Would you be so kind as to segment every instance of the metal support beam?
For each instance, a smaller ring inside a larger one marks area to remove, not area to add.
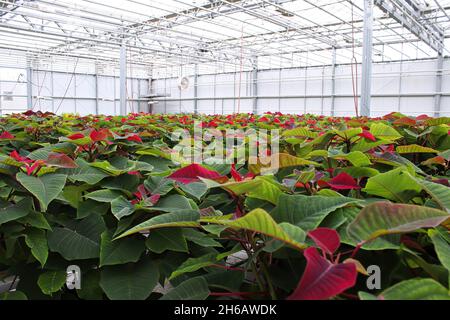
[[[198,66],[196,63],[194,73],[194,114],[198,114]]]
[[[335,104],[336,84],[336,47],[333,47],[332,56],[332,66],[331,85],[331,116],[334,116],[335,114]]]
[[[372,47],[373,39],[373,14],[374,0],[364,0],[364,19],[363,42],[362,70],[361,88],[360,116],[370,116],[371,98],[372,72],[372,53],[373,45]]]
[[[26,82],[27,88],[27,109],[30,110],[33,108],[32,89],[32,70],[31,66],[28,66],[26,70],[27,76],[27,84]]]
[[[252,95],[254,96],[252,109],[252,113],[254,114],[258,114],[258,70],[257,59],[255,59],[253,64],[252,79]]]
[[[127,113],[127,101],[126,88],[127,68],[126,47],[125,42],[123,42],[121,46],[120,55],[120,115],[126,115]]]
[[[98,73],[98,66],[96,65],[94,78],[95,80],[95,114],[98,115],[99,113],[99,90]]]
[[[439,118],[441,110],[442,86],[442,74],[444,59],[443,55],[439,54],[437,58],[436,82],[436,88],[435,92],[436,92],[434,103],[434,116]]]
[[[389,14],[389,16],[395,20],[427,44],[438,53],[442,54],[444,46],[443,40],[444,38],[444,30],[427,18],[423,11],[416,5],[415,1],[407,0],[374,0],[374,4],[378,6],[383,11]]]

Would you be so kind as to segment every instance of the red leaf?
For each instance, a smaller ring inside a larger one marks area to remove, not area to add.
[[[45,164],[46,163],[42,160],[37,160],[30,166],[29,164],[25,164],[27,173],[28,176],[32,175],[35,170]]]
[[[95,142],[101,141],[105,141],[110,135],[110,133],[108,129],[102,129],[98,131],[97,130],[93,130],[90,134],[90,138]]]
[[[392,124],[397,125],[414,126],[416,125],[416,120],[412,119],[408,117],[403,117],[399,119],[393,122],[395,123]]]
[[[376,140],[376,138],[368,131],[364,130],[361,134],[358,134],[358,136],[363,137],[367,139],[375,142]]]
[[[327,182],[329,186],[330,186],[334,189],[340,190],[361,189],[361,187],[359,186],[354,178],[348,174],[344,172],[343,172],[338,175],[332,179]]]
[[[29,163],[33,162],[33,160],[26,158],[28,157],[23,157],[15,150],[11,152],[9,156],[15,160],[24,163]]]
[[[63,168],[77,168],[78,166],[70,157],[65,154],[59,153],[50,153],[47,160],[46,161],[47,164],[58,167]]]
[[[231,170],[230,172],[235,181],[237,181],[238,182],[243,180],[243,178],[238,172],[236,169],[234,162],[231,166]]]
[[[418,120],[426,120],[430,118],[428,115],[424,114],[420,115],[415,118]]]
[[[77,133],[70,135],[67,137],[71,140],[76,140],[84,138],[84,135],[81,133]]]
[[[31,110],[27,110],[29,111],[23,112],[23,115],[27,116],[31,116],[35,114],[36,113]]]
[[[340,239],[339,235],[336,230],[328,228],[318,228],[309,232],[308,231],[308,235],[321,249],[321,250],[331,255],[339,248],[340,244]]]
[[[7,131],[5,131],[0,135],[0,139],[13,139],[15,138],[14,135],[13,135]]]
[[[154,205],[157,204],[157,203],[159,200],[161,196],[160,194],[155,194],[149,197],[149,201]]]
[[[198,164],[191,164],[172,173],[168,178],[169,178],[182,183],[187,184],[197,181],[199,181],[199,177],[215,180],[216,179],[222,179],[223,177],[218,172],[207,169]]]
[[[126,139],[129,141],[131,141],[141,143],[143,142],[139,135],[134,135],[130,136]]]
[[[357,269],[355,264],[351,263],[333,264],[321,256],[316,248],[311,247],[304,250],[304,255],[307,261],[307,265],[305,271],[299,284],[291,296],[288,297],[289,300],[322,300],[330,298],[339,294],[355,285],[357,276]]]

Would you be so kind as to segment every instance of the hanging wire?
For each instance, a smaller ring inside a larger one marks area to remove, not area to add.
[[[44,76],[40,85],[39,82],[39,73],[41,72],[37,72],[37,77],[38,89],[38,93],[37,95],[38,97],[34,103],[34,106],[33,104],[32,109],[33,111],[37,104],[39,101],[39,109],[41,109],[40,95],[43,87],[44,86],[44,82],[46,78],[47,74],[47,70],[44,71]]]
[[[74,66],[73,73],[72,71],[71,77],[68,84],[67,85],[63,96],[55,112],[56,113],[58,112],[62,104],[66,97],[68,91],[75,75],[76,70],[79,60],[79,58],[77,58]]]

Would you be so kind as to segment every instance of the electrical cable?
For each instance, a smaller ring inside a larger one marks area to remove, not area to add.
[[[58,112],[63,102],[66,97],[67,93],[75,75],[76,70],[79,60],[79,58],[76,59],[76,60],[72,74],[68,84],[66,87],[65,93],[64,94],[55,112],[56,113]]]

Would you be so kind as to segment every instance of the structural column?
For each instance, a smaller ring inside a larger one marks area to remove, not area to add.
[[[32,70],[31,66],[28,66],[26,70],[27,78],[27,83],[26,81],[27,87],[27,109],[30,110],[33,108],[32,89]]]
[[[335,105],[336,85],[336,47],[333,47],[332,54],[332,68],[331,73],[332,71],[331,80],[331,116],[334,116],[335,114]]]
[[[126,87],[127,69],[126,48],[125,42],[123,41],[121,46],[120,55],[120,115],[126,115],[127,113],[127,104]]]
[[[198,66],[196,63],[195,67],[194,76],[194,113],[197,114],[198,112]]]
[[[364,21],[363,40],[362,73],[361,91],[360,110],[360,116],[370,116],[371,102],[371,95],[372,73],[372,55],[373,33],[373,14],[374,0],[364,0]]]
[[[440,116],[442,95],[442,72],[443,68],[444,60],[442,53],[439,53],[437,59],[436,81],[435,97],[434,104],[434,117],[438,117]]]
[[[252,112],[253,114],[257,114],[258,112],[258,71],[257,58],[255,58],[253,63],[252,80],[252,87],[253,101]]]
[[[95,114],[98,115],[99,113],[99,86],[98,75],[98,71],[99,71],[97,63],[96,62],[95,70],[95,74],[94,78],[95,82]]]

